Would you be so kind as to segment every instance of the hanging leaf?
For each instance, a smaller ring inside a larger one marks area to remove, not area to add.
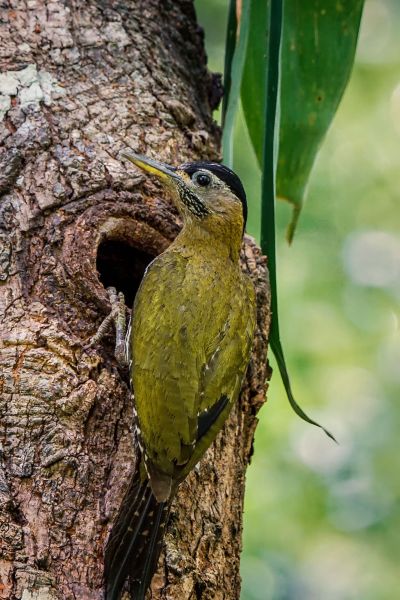
[[[268,37],[263,40],[267,42],[268,63],[266,81],[266,91],[264,97],[264,121],[262,158],[262,204],[261,227],[261,246],[263,251],[268,257],[271,287],[271,306],[272,318],[269,339],[269,343],[277,362],[280,373],[290,405],[298,416],[309,423],[319,427],[332,439],[336,441],[332,434],[306,414],[297,403],[293,395],[282,347],[279,328],[276,271],[275,240],[275,186],[278,143],[279,113],[278,109],[280,64],[280,49],[282,29],[282,5],[281,0],[270,0],[269,14],[264,15],[268,26]]]
[[[233,137],[235,120],[240,100],[240,95],[241,83],[245,60],[249,27],[250,5],[250,0],[242,0],[242,2],[231,2],[228,25],[227,38],[228,43],[225,62],[228,69],[224,81],[228,96],[224,105],[223,118],[223,139],[222,143],[223,153],[223,161],[227,166],[232,167],[233,159]],[[236,42],[234,42],[233,35],[234,25],[237,22]]]
[[[225,118],[229,101],[232,76],[232,63],[236,45],[237,31],[238,33],[237,22],[237,11],[236,0],[231,0],[229,6],[227,28],[225,44],[224,76],[224,91],[222,105],[222,127],[224,130]]]
[[[284,5],[283,34],[281,53],[280,138],[277,177],[277,193],[280,198],[289,201],[293,206],[293,218],[288,230],[288,240],[292,240],[304,198],[311,170],[320,146],[331,123],[349,79],[353,63],[363,5],[363,0],[285,0]],[[265,115],[264,110],[268,63],[267,51],[269,0],[262,2],[252,1],[250,15],[249,35],[242,84],[241,97],[244,114],[249,133],[260,167],[262,166],[262,138],[265,127]]]
[[[279,332],[275,250],[275,214],[276,180],[279,120],[279,107],[280,53],[282,34],[282,0],[268,0],[261,2],[254,0],[237,1],[230,4],[227,38],[225,85],[226,95],[223,113],[224,130],[223,135],[223,152],[225,165],[232,166],[233,158],[233,130],[240,98],[241,98],[249,133],[262,169],[261,247],[268,257],[270,274],[272,319],[269,342],[276,359],[289,401],[296,414],[306,421],[320,427],[320,425],[307,416],[297,403],[292,392]],[[334,439],[332,435],[322,427],[328,436]],[[241,11],[237,11],[239,3]]]
[[[262,168],[263,160],[263,150],[265,126],[267,82],[269,63],[269,38],[270,20],[271,0],[259,1],[252,0],[250,8],[249,21],[249,29],[251,33],[248,39],[241,88],[241,100],[244,115],[249,134],[260,168]]]
[[[353,64],[363,5],[364,0],[286,0],[282,52],[281,111],[280,144],[277,177],[277,195],[294,205],[293,217],[287,233],[289,241],[292,240],[306,191],[307,184],[317,153],[335,114],[349,79]]]

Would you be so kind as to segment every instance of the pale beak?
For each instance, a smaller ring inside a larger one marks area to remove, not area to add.
[[[175,173],[176,169],[175,168],[164,163],[159,162],[145,156],[133,153],[129,150],[125,150],[120,153],[121,157],[128,160],[144,171],[157,176],[162,180],[166,182],[171,182],[171,179],[180,180],[182,179]]]

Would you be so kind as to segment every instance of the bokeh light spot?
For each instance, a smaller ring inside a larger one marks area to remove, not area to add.
[[[356,284],[375,287],[390,287],[400,284],[400,240],[392,234],[382,231],[371,231],[351,234],[345,242],[343,255],[345,270],[352,281]]]
[[[391,114],[394,126],[397,132],[400,134],[400,82],[394,89],[392,93],[390,102]]]

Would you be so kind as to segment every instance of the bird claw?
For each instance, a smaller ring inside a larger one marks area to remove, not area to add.
[[[126,329],[126,310],[124,294],[121,292],[118,293],[114,287],[108,287],[107,291],[111,305],[111,311],[103,321],[99,327],[96,333],[85,347],[85,350],[96,345],[106,334],[114,322],[116,337],[114,355],[121,367],[126,368],[128,364],[126,353],[126,345],[125,341]]]

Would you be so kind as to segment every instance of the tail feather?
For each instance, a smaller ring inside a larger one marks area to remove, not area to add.
[[[140,578],[131,578],[130,592],[134,600],[144,600],[146,592],[151,583],[152,578],[157,566],[158,561],[161,550],[164,530],[164,526],[168,518],[169,512],[169,505],[165,502],[160,502],[157,508],[156,516],[148,547],[145,552],[143,567],[140,574]]]
[[[151,582],[159,557],[164,528],[169,512],[167,503],[158,503],[152,492],[148,481],[143,482],[137,481],[132,483],[125,497],[107,545],[105,557],[106,600],[119,600],[126,581],[129,577],[131,594],[134,600],[144,600],[146,591]]]

